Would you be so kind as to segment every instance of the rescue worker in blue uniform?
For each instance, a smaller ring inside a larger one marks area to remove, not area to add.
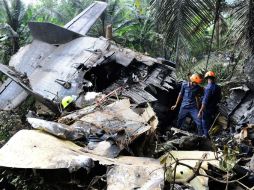
[[[204,91],[204,95],[202,99],[202,104],[198,114],[198,117],[201,118],[202,130],[202,135],[205,135],[207,138],[208,136],[208,132],[212,124],[215,117],[215,115],[217,111],[217,105],[221,99],[221,88],[215,82],[215,73],[212,71],[208,71],[205,75],[205,79],[207,79],[208,83]]]
[[[201,127],[201,121],[199,117],[198,119],[199,102],[199,98],[202,92],[202,88],[198,85],[202,82],[202,79],[199,74],[194,74],[190,76],[190,81],[186,81],[182,83],[181,89],[176,102],[174,106],[171,107],[171,110],[174,110],[179,104],[181,100],[183,100],[182,101],[179,113],[178,118],[177,124],[178,128],[183,129],[183,125],[186,118],[186,117],[190,115],[194,121],[198,129],[198,133],[200,133]]]

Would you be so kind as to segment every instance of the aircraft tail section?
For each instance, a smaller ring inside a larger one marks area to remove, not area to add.
[[[29,27],[31,31],[33,38],[50,44],[63,44],[85,35],[100,16],[103,13],[107,6],[107,4],[108,3],[96,1],[98,2],[95,2],[69,22],[63,27],[61,27],[51,23],[41,22],[29,22]]]

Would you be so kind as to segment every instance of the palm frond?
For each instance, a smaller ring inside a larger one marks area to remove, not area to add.
[[[254,1],[252,0],[244,0],[239,2],[236,6],[236,8],[233,14],[235,21],[232,28],[232,36],[231,34],[232,39],[236,39],[236,45],[241,47],[252,54],[254,54],[254,5]]]
[[[211,22],[214,18],[213,13],[216,1],[214,0],[169,0],[171,1],[165,0],[155,0],[153,5],[156,17],[157,22],[159,25],[159,30],[165,32],[166,40],[170,42],[174,41],[178,36],[182,36],[184,38],[189,41],[194,38],[198,38],[202,35],[206,28]]]

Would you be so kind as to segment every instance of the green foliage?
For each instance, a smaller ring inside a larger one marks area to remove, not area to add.
[[[23,4],[22,4],[21,0],[13,0],[9,1],[3,0],[0,5],[1,15],[2,16],[0,20],[0,45],[1,49],[0,54],[1,59],[0,61],[5,64],[7,64],[10,57],[12,55],[19,49],[20,45],[20,37],[18,37],[23,35],[23,32],[22,21],[26,12],[26,11]]]
[[[96,37],[105,36],[105,29],[108,24],[111,24],[113,28],[113,40],[126,47],[145,53],[155,57],[164,57],[171,60],[178,60],[178,71],[184,73],[197,66],[191,62],[194,56],[198,61],[205,58],[210,48],[210,41],[212,32],[216,0],[195,1],[177,0],[170,1],[164,0],[108,0],[108,8],[88,33],[88,35]],[[11,55],[15,53],[19,47],[31,42],[32,38],[27,25],[28,21],[51,22],[62,26],[91,4],[95,0],[60,0],[56,1],[46,0],[38,0],[37,4],[24,7],[21,0],[0,0],[0,62],[7,64]],[[236,44],[243,44],[238,47],[251,47],[253,36],[252,28],[253,24],[252,1],[248,0],[243,0],[231,7],[222,1],[221,10],[218,21],[215,25],[215,35],[213,43],[212,51],[221,51],[236,50],[232,47]],[[221,71],[227,72],[229,69],[222,67]],[[213,68],[219,70],[218,65]]]
[[[45,0],[40,0],[38,4],[35,5],[30,7],[31,8],[33,12],[33,16],[32,20],[34,20],[40,22],[49,22],[60,25],[64,25],[65,24],[78,14],[93,2],[92,0],[61,0],[57,1]]]
[[[229,147],[226,145],[225,144],[223,152],[223,156],[219,163],[220,165],[220,169],[221,169],[227,172],[232,170],[236,163],[237,159],[237,155],[239,154],[239,150],[237,149],[233,149]]]
[[[249,52],[249,54],[254,54],[254,27],[253,29],[254,21],[254,4],[253,0],[241,0],[240,2],[239,0],[232,11],[233,12],[232,16],[234,21],[232,27],[231,40],[233,40],[234,41],[236,46],[241,46],[239,47],[244,49],[244,50]]]
[[[204,35],[207,28],[213,19],[213,13],[216,1],[214,0],[196,1],[192,0],[188,1],[182,0],[175,0],[171,1],[163,0],[154,0],[153,5],[156,19],[157,27],[158,31],[164,34],[164,37],[167,43],[171,44],[171,47],[175,49],[176,53],[175,58],[178,61],[184,61],[184,57],[190,53],[191,49],[195,49],[199,44],[198,42],[204,40]]]
[[[160,164],[164,166],[165,172],[164,176],[166,181],[171,182],[173,181],[174,175],[174,169],[172,164],[171,164],[173,160],[172,156],[169,154],[164,154],[164,155],[160,157]]]

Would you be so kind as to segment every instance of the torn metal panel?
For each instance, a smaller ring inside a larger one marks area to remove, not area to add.
[[[103,109],[84,116],[79,120],[92,125],[91,131],[97,131],[104,130],[107,137],[109,135],[116,143],[121,150],[128,147],[134,140],[142,134],[150,130],[151,130],[151,126],[146,121],[147,117],[142,117],[130,109],[130,104],[129,100],[124,99],[111,104]],[[150,116],[150,119],[155,117],[154,111]],[[93,152],[92,150],[88,152]],[[116,156],[118,155],[113,155]]]
[[[144,119],[139,115],[130,109],[130,104],[129,100],[125,99],[124,99],[111,104],[104,108],[104,110],[99,110],[93,113],[86,115],[79,120],[82,121],[93,124],[96,128],[105,130],[106,132],[111,133],[116,133],[122,130],[124,130],[130,141],[134,140],[137,136],[143,133],[151,128],[151,126],[147,125]]]
[[[234,124],[240,125],[244,123],[254,123],[254,108],[253,93],[249,93],[239,104],[239,105],[231,115],[230,119],[232,120]]]
[[[145,81],[146,84],[149,85],[153,85],[153,86],[165,91],[168,91],[173,89],[172,85],[166,85],[166,83],[169,79],[169,75],[173,72],[172,71],[169,67],[165,65],[155,64],[154,66],[153,64],[152,70],[149,76],[148,77]],[[166,78],[166,82],[165,80]],[[171,82],[170,84],[172,84]]]
[[[138,61],[143,63],[149,66],[153,65],[155,63],[160,63],[160,61],[156,59],[145,55],[140,53],[141,52],[136,52],[130,49],[117,46],[117,45],[112,44],[110,50],[115,52],[115,58],[117,63],[122,65],[126,67],[135,59]]]
[[[33,91],[29,86],[29,81],[27,81],[27,77],[26,77],[23,79],[20,73],[17,72],[13,70],[7,66],[2,64],[0,64],[0,71],[9,77],[22,87],[24,89],[30,93],[33,93]],[[25,81],[26,79],[26,83]]]
[[[252,114],[254,113],[253,98],[253,94],[249,88],[245,85],[242,86],[233,88],[229,91],[231,91],[230,97],[226,100],[226,102],[220,105],[220,112],[224,115],[228,117],[232,120],[235,125],[247,122],[254,122],[254,117],[252,120]]]
[[[254,79],[253,70],[253,64],[254,58],[253,56],[249,58],[249,60],[245,63],[244,68],[244,76],[243,80],[240,80],[240,84],[243,84],[240,86],[235,86],[237,87],[230,89],[231,93],[229,97],[229,98],[226,99],[226,102],[220,105],[220,111],[224,116],[228,116],[229,114],[228,121],[228,125],[233,127],[231,128],[234,132],[234,126],[240,126],[245,123],[254,123],[254,99],[253,101],[254,93],[254,84],[253,77]],[[238,79],[237,84],[239,81]]]
[[[92,4],[78,15],[63,27],[78,33],[82,35],[85,35],[100,16],[103,13],[107,6],[107,3],[105,2],[96,1]]]
[[[114,158],[118,156],[121,151],[121,150],[115,142],[111,140],[103,140],[105,141],[97,142],[89,142],[89,144],[84,149],[85,152],[89,152],[93,154],[102,156],[110,158]]]

